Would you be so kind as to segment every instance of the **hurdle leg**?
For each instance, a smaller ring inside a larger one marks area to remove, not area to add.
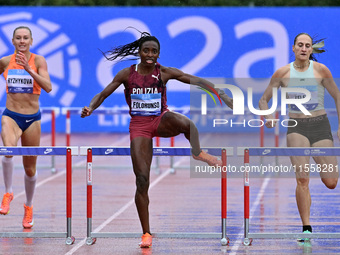
[[[158,156],[157,156],[155,160],[156,160],[155,174],[156,173],[158,176],[161,172],[160,167],[160,160]],[[160,147],[160,137],[156,137],[156,147]]]
[[[226,235],[226,228],[227,208],[227,183],[226,172],[225,170],[224,172],[222,167],[221,176],[221,207],[222,227],[222,232],[221,245],[224,246],[228,245],[229,243],[229,239]],[[226,166],[226,149],[222,149],[222,156],[221,154],[222,160],[222,166]]]
[[[51,114],[51,143],[52,147],[55,147],[56,143],[55,142],[55,138],[56,140],[55,135],[56,130],[55,127],[55,111],[56,110],[52,109]],[[51,159],[52,160],[51,164],[52,163],[51,173],[56,173],[55,160],[55,156],[53,155]]]
[[[171,174],[175,174],[174,161],[174,157],[172,156],[170,156],[170,170],[171,168],[170,172]],[[173,137],[171,137],[170,140],[170,147],[174,147],[175,144],[174,143],[175,138]]]
[[[66,202],[67,222],[67,233],[66,244],[70,245],[74,243],[75,239],[72,235],[71,223],[72,215],[72,159],[71,148],[67,148],[66,161],[66,197],[67,195]]]
[[[260,147],[264,147],[264,126],[263,124],[260,128]],[[260,116],[260,122],[262,123],[266,122],[265,121],[263,116]],[[262,166],[263,162],[263,156],[260,156],[260,163]]]
[[[70,142],[71,128],[71,119],[70,110],[67,110],[66,117],[66,146],[70,146]]]
[[[92,191],[92,172],[93,174],[92,167],[92,150],[90,147],[87,152],[87,236],[86,243],[87,245],[91,245],[95,243],[96,242],[96,238],[92,238]]]
[[[244,239],[243,244],[247,246],[251,245],[252,241],[253,240],[249,238],[249,171],[247,171],[247,167],[249,166],[249,150],[247,149],[245,149],[244,154],[244,163],[245,167],[244,178]]]
[[[279,134],[280,130],[279,129],[280,125],[277,124],[275,127],[274,133],[275,135],[275,147],[279,147]],[[279,164],[279,157],[277,156],[275,156],[275,162],[278,167]],[[275,117],[276,119],[280,119],[279,113],[277,111]]]

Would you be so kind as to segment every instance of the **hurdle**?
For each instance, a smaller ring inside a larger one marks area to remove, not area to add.
[[[81,107],[64,107],[62,108],[61,109],[61,114],[65,115],[66,117],[66,146],[71,146],[71,117],[72,115],[76,115],[80,116],[82,109]],[[92,115],[101,115],[105,114],[108,115],[120,115],[124,114],[129,115],[129,110],[128,106],[123,106],[125,107],[114,107],[110,108],[106,107],[101,107],[92,112]],[[171,108],[178,113],[187,114],[189,113],[189,109],[185,107],[181,108]]]
[[[57,107],[42,107],[40,108],[41,114],[50,114],[51,116],[51,146],[53,146],[53,148],[56,144],[56,115],[59,115],[60,111],[61,110]],[[55,163],[55,158],[53,155],[51,158],[51,165],[43,166],[41,167],[51,168],[51,172],[54,173],[56,172]],[[2,114],[5,109],[6,108],[2,107],[0,109],[0,114]]]
[[[250,156],[318,156],[340,156],[340,148],[332,147],[324,147],[320,148],[312,147],[297,147],[283,148],[269,147],[265,148],[261,147],[237,147],[237,156],[244,156],[244,162],[245,170],[250,164]],[[340,239],[340,233],[272,233],[250,233],[249,210],[249,198],[250,190],[249,171],[244,171],[244,239],[243,244],[247,246],[252,244],[253,239],[284,239],[299,238]]]
[[[66,244],[70,245],[74,243],[75,239],[72,235],[71,221],[72,217],[72,156],[78,155],[79,147],[0,147],[0,155],[5,156],[16,156],[20,155],[23,156],[66,156],[66,217],[67,223],[66,228],[66,232],[0,232],[0,237],[3,238],[61,238],[66,237]]]
[[[86,178],[87,192],[87,235],[86,244],[91,245],[95,243],[97,238],[139,238],[142,233],[122,232],[105,232],[98,233],[92,232],[92,195],[93,169],[92,156],[126,156],[130,155],[130,147],[80,147],[80,156],[87,156]],[[227,206],[227,178],[226,171],[221,171],[221,216],[222,222],[221,233],[195,233],[191,232],[187,233],[153,233],[153,236],[159,238],[221,238],[221,245],[229,245],[229,239],[226,234]],[[187,147],[155,147],[153,150],[153,156],[191,156],[191,148]],[[229,147],[230,148],[201,148],[214,156],[221,156],[223,166],[227,166],[227,156],[233,156],[233,148]]]
[[[71,116],[76,115],[80,116],[82,109],[81,107],[65,107],[61,108],[61,114],[66,115],[66,146],[71,146]],[[129,109],[127,105],[123,107],[114,107],[110,108],[102,107],[96,109],[91,115],[119,115],[124,114],[129,115]],[[184,114],[188,114],[191,108],[187,107],[176,108],[172,107],[172,110],[178,113]],[[157,156],[155,160],[156,167],[155,168],[157,174],[161,173],[160,172],[160,165],[159,158]],[[170,137],[170,146],[174,148],[175,141],[174,137]],[[175,173],[175,169],[173,167],[173,156],[170,159],[170,165],[172,169],[172,173]],[[160,147],[160,141],[159,137],[156,137],[155,140],[156,145],[154,146]],[[112,166],[100,166],[106,168],[112,168]],[[126,168],[126,166],[119,166],[119,168]]]

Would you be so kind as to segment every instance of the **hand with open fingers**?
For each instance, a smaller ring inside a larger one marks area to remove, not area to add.
[[[82,118],[89,116],[90,116],[93,110],[90,108],[86,106],[82,108],[81,115]]]

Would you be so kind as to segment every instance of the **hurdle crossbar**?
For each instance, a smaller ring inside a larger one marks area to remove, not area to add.
[[[244,156],[244,165],[248,167],[250,163],[249,156],[340,156],[340,148],[334,147],[292,147],[286,148],[266,147],[268,148],[260,147],[237,147],[237,156]],[[249,179],[249,172],[245,171],[244,174],[244,242],[243,240],[244,245],[249,245],[252,243],[252,239],[258,238],[259,239],[287,239],[294,238],[333,239],[340,239],[340,233],[250,233],[249,210],[249,188],[250,184]]]
[[[74,243],[75,239],[72,235],[71,221],[72,217],[72,155],[78,155],[79,149],[78,147],[0,147],[0,155],[5,156],[19,156],[17,155],[26,156],[66,156],[66,217],[67,223],[66,228],[66,232],[0,232],[0,237],[17,238],[29,238],[33,237],[42,238],[59,238],[66,237],[66,244],[70,245]]]
[[[98,237],[103,238],[131,238],[140,237],[142,233],[133,233],[125,232],[120,233],[108,232],[102,232],[98,233],[92,232],[92,193],[93,169],[92,156],[126,156],[130,155],[130,147],[80,147],[80,155],[87,156],[87,198],[87,239],[86,241],[87,245],[93,245]],[[221,233],[196,233],[192,232],[186,233],[153,233],[154,237],[165,238],[216,238],[221,237],[221,244],[226,245],[229,243],[229,239],[226,235],[227,200],[227,179],[226,172],[222,171],[221,180],[221,214],[222,222]],[[191,156],[191,148],[187,147],[157,147],[153,149],[153,156]],[[226,166],[227,160],[227,156],[233,156],[233,148],[201,148],[204,150],[213,155],[221,156],[223,165]]]

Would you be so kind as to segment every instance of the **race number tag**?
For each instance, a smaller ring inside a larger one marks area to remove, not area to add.
[[[298,86],[298,88],[303,88],[311,92],[311,99],[306,103],[302,105],[309,111],[311,111],[315,109],[318,105],[318,90],[317,85],[308,85],[304,86]],[[289,99],[300,99],[305,97],[307,96],[303,93],[295,92],[289,92],[291,93],[287,93]],[[291,110],[296,111],[300,111],[300,110],[296,105],[292,104],[293,105],[290,105]]]
[[[7,80],[8,90],[9,93],[33,93],[33,84],[34,80],[33,79],[27,71],[23,69],[10,69],[12,70],[8,70]]]
[[[144,116],[149,116],[154,115],[159,116],[161,113],[161,93],[157,93],[155,94],[131,94],[131,115]]]

